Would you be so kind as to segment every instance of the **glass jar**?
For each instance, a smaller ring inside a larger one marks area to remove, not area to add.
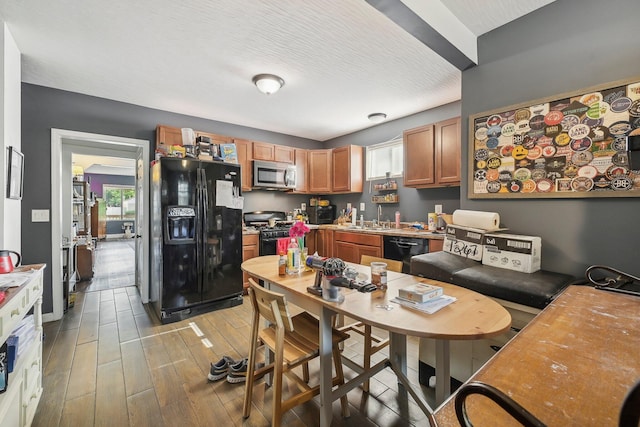
[[[387,286],[387,264],[384,262],[371,262],[371,283],[381,290],[386,290]]]

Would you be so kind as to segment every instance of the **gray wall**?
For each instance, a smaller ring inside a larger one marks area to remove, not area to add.
[[[155,127],[159,124],[180,127],[190,127],[197,130],[303,148],[319,148],[324,145],[316,141],[177,114],[89,96],[23,83],[22,88],[22,151],[25,156],[24,196],[22,202],[22,246],[23,264],[45,263],[49,266],[44,275],[45,286],[43,301],[43,313],[52,312],[51,279],[51,223],[31,223],[31,209],[51,209],[51,147],[51,128],[55,128],[149,140],[153,151],[156,137]],[[260,191],[246,194],[246,208],[252,210],[260,208],[272,209],[295,208],[307,197]]]
[[[402,187],[402,177],[397,180],[399,187],[398,193],[400,204],[382,204],[382,220],[394,220],[396,210],[401,212],[401,221],[427,221],[427,214],[434,211],[435,204],[442,204],[444,213],[451,213],[460,207],[460,187],[431,189],[419,189]],[[377,126],[327,141],[328,147],[338,147],[351,144],[355,145],[368,146],[388,141],[402,135],[404,130],[410,129],[459,116],[461,112],[461,102],[454,102],[444,106],[419,113],[400,119],[384,123]],[[328,199],[337,206],[337,211],[346,208],[347,203],[358,209],[361,202],[366,204],[364,215],[367,220],[377,218],[377,205],[371,201],[372,194],[378,194],[375,190],[370,190],[369,184],[365,182],[363,194],[333,195],[327,195]]]
[[[561,199],[521,200],[471,200],[467,199],[468,117],[484,111],[579,90],[587,87],[640,76],[640,3],[636,0],[559,0],[518,20],[480,37],[478,42],[479,66],[463,72],[462,112],[463,160],[463,180],[461,206],[466,209],[495,211],[500,213],[502,222],[514,232],[542,237],[542,266],[546,269],[582,276],[586,267],[593,264],[605,264],[640,276],[640,264],[635,249],[640,241],[640,229],[636,220],[640,207],[640,199],[616,199],[612,198],[567,200]]]

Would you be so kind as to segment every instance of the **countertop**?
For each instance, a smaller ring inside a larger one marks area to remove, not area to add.
[[[342,231],[358,233],[373,234],[388,236],[393,236],[413,238],[419,238],[440,240],[444,239],[444,232],[434,232],[423,230],[417,230],[408,226],[399,229],[391,228],[375,228],[365,227],[365,228],[350,226],[339,225],[335,224],[320,225],[306,224],[311,230],[324,229],[328,229],[338,231]],[[247,235],[252,234],[259,234],[258,230],[250,228],[243,229],[243,234]]]

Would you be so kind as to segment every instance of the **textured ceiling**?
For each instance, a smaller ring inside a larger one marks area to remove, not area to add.
[[[461,93],[460,71],[373,7],[363,0],[190,0],[179,2],[172,0],[55,0],[0,1],[0,18],[6,22],[23,56],[22,81],[198,117],[278,132],[322,141],[372,126],[366,115],[383,111],[392,120],[458,100]],[[550,0],[430,0],[447,10],[475,35],[479,35],[546,4]],[[252,75],[272,72],[287,81],[282,90],[270,97],[258,92],[251,82]]]

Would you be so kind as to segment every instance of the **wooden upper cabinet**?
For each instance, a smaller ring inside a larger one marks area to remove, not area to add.
[[[173,145],[178,145],[182,146],[182,133],[181,128],[172,127],[163,125],[158,125],[156,129],[156,150],[165,153],[169,153],[169,148]]]
[[[210,133],[198,131],[195,131],[196,138],[200,136],[208,137],[211,141],[212,145],[213,144],[232,143],[234,138],[227,136]]]
[[[252,159],[251,155],[252,151],[252,141],[240,139],[234,139],[233,142],[235,143],[238,157],[238,161],[241,167],[241,174],[242,192],[251,191],[253,183],[253,178]]]
[[[349,145],[342,147],[336,148],[332,150],[332,162],[333,166],[332,187],[332,192],[348,193],[363,192],[363,146]]]
[[[275,155],[275,145],[273,144],[266,143],[254,141],[252,149],[252,156],[253,160],[274,161]]]
[[[460,117],[408,130],[403,133],[404,149],[404,183],[405,187],[424,188],[454,186],[460,185],[461,144],[460,139]]]
[[[295,163],[295,149],[287,146],[275,145],[274,148],[274,161],[279,162],[293,164]]]
[[[308,151],[305,149],[295,149],[294,152],[296,171],[296,187],[293,193],[307,193],[309,189],[309,179],[308,156]]]
[[[308,150],[309,187],[308,185],[309,193],[316,194],[326,194],[331,193],[332,155],[332,149],[321,149],[319,150]]]
[[[435,123],[435,130],[436,175],[435,179],[439,184],[460,185],[461,177],[461,125],[460,118],[458,117],[446,121]]]

